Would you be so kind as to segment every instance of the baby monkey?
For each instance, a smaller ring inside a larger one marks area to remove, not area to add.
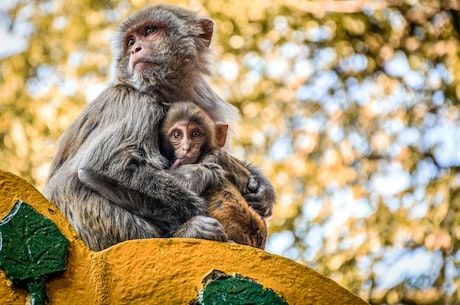
[[[208,203],[208,215],[218,220],[224,228],[229,240],[238,243],[264,249],[267,236],[267,227],[264,219],[250,207],[241,194],[248,194],[248,181],[251,175],[244,163],[228,154],[222,149],[226,141],[228,125],[214,122],[203,109],[191,102],[176,102],[170,107],[162,124],[161,133],[163,152],[172,164],[171,169],[184,172],[184,179],[200,176],[195,172],[188,177],[186,172],[199,170],[199,166],[194,168],[193,164],[213,163],[219,166],[224,172],[224,179],[218,183],[216,187],[210,187],[204,190],[203,195]],[[195,187],[198,182],[194,182]]]

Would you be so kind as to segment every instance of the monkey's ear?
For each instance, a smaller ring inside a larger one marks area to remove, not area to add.
[[[200,25],[203,30],[203,34],[200,35],[200,37],[204,39],[207,47],[210,45],[213,32],[213,21],[209,19],[205,18],[201,18],[199,21],[199,23]]]
[[[217,122],[216,125],[216,142],[218,147],[221,148],[225,146],[225,144],[227,136],[228,124]]]

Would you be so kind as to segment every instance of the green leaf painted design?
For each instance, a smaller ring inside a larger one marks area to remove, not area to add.
[[[69,245],[69,241],[62,234],[53,222],[49,219],[37,213],[36,211],[23,201],[17,201],[11,211],[0,223],[0,267],[5,273],[8,278],[14,283],[25,283],[30,294],[31,304],[44,304],[46,296],[45,293],[45,276],[54,273],[64,271],[66,264],[66,255]]]
[[[247,305],[251,304],[264,305],[289,305],[272,290],[264,287],[255,281],[237,274],[233,276],[230,276],[218,270],[213,270],[210,274],[205,277],[203,281],[204,287],[201,291],[196,305],[216,305],[220,304],[233,305]]]

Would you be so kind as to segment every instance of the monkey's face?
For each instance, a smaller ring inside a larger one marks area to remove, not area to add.
[[[173,168],[176,168],[184,164],[192,164],[197,162],[203,150],[203,148],[206,144],[206,135],[204,130],[199,125],[185,121],[180,121],[173,125],[168,132],[168,138],[174,148],[176,160],[174,161]]]
[[[180,92],[184,89],[192,88],[202,73],[207,73],[206,56],[208,52],[208,48],[212,35],[212,20],[200,18],[192,12],[165,5],[159,5],[139,11],[122,24],[115,34],[112,44],[114,56],[114,63],[112,68],[114,73],[114,81],[131,84],[137,89],[145,92],[162,91]]]
[[[174,66],[178,60],[173,60],[173,56],[168,45],[168,41],[163,24],[152,20],[130,26],[125,33],[121,42],[123,47],[124,55],[120,64],[119,72],[123,80],[133,85],[138,89],[142,91],[148,91],[160,86],[165,86],[164,81],[171,77],[167,75],[178,68]]]
[[[141,73],[150,66],[155,64],[155,42],[162,34],[163,30],[162,26],[152,21],[135,25],[126,32],[123,43],[124,43],[123,47],[128,55],[128,70],[132,73]]]

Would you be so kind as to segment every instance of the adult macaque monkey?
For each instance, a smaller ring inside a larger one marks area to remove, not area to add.
[[[222,148],[225,144],[228,125],[213,122],[206,112],[191,102],[176,102],[171,106],[161,126],[162,151],[171,162],[173,171],[179,171],[183,176],[179,181],[186,187],[203,194],[208,203],[208,214],[219,221],[223,227],[229,241],[264,249],[267,236],[267,228],[263,217],[256,213],[246,202],[242,195],[248,193],[248,181],[251,175],[245,164],[225,152]],[[80,174],[81,179],[84,184],[120,206],[124,206],[127,201],[140,201],[139,192],[130,190],[124,187],[118,182],[87,169],[81,169]],[[206,177],[206,171],[213,167],[217,170],[224,170],[225,179],[218,178],[213,181],[204,181],[202,177]]]
[[[111,85],[86,107],[77,119],[62,136],[43,191],[46,197],[59,208],[89,247],[94,250],[101,250],[124,240],[141,238],[178,236],[220,240],[227,240],[224,229],[216,219],[207,216],[207,203],[198,194],[184,187],[170,171],[166,170],[169,164],[167,159],[161,155],[159,147],[159,127],[169,104],[182,100],[193,100],[209,114],[213,120],[225,122],[238,117],[236,110],[217,96],[204,79],[207,69],[207,54],[212,35],[212,20],[198,17],[195,13],[177,7],[161,5],[148,8],[137,12],[120,25],[114,36],[112,47],[113,55],[113,72]],[[83,185],[77,173],[84,173],[85,168],[101,174],[139,193],[140,201],[126,201],[123,206],[118,205]],[[246,200],[261,216],[271,215],[274,193],[265,177],[253,167],[248,168],[252,175]],[[205,182],[221,179],[222,172],[210,167],[205,173]]]

